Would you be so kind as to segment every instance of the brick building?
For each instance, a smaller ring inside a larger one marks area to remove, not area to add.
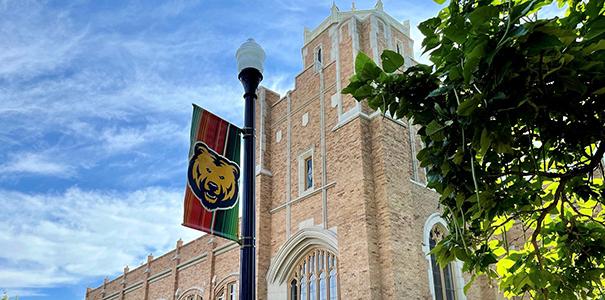
[[[415,159],[415,153],[423,146],[408,122],[385,117],[341,93],[354,71],[354,58],[362,50],[378,63],[383,49],[391,49],[405,56],[407,66],[414,63],[409,21],[400,23],[383,11],[382,2],[378,1],[374,9],[341,11],[333,5],[330,15],[314,30],[305,29],[302,51],[303,70],[296,77],[295,88],[282,96],[265,88],[259,88],[257,106],[257,160],[256,173],[257,195],[257,294],[259,299],[494,299],[501,298],[486,282],[478,280],[465,297],[463,290],[467,276],[461,273],[461,265],[455,262],[441,270],[427,253],[446,228],[437,208],[437,194],[426,188],[424,171]],[[96,288],[87,290],[87,300],[134,299],[166,300],[237,299],[239,248],[236,243],[206,235],[185,245],[179,240],[174,250],[158,258],[148,257],[148,263],[133,270],[125,269],[123,275]]]

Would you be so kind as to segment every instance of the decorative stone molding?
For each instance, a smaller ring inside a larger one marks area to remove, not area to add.
[[[435,289],[433,281],[432,265],[430,254],[430,246],[429,242],[431,230],[437,225],[442,227],[448,230],[447,224],[443,218],[441,217],[439,213],[432,213],[427,219],[424,226],[423,237],[422,250],[428,263],[428,274],[429,286],[432,297],[433,300],[436,300]],[[464,292],[465,281],[462,275],[462,263],[457,260],[452,263],[452,269],[454,278],[455,292],[455,299],[460,300],[466,300],[466,296]]]
[[[309,114],[308,112],[302,115],[302,126],[305,127],[306,127],[309,121]]]
[[[282,131],[280,130],[279,129],[276,133],[276,143],[277,143],[281,142],[282,138]]]
[[[310,249],[314,247],[319,247],[324,248],[338,255],[338,243],[336,234],[329,230],[317,227],[310,227],[300,230],[291,236],[280,248],[271,261],[267,275],[267,281],[269,285],[280,285],[284,283],[288,277],[290,272],[290,268]]]

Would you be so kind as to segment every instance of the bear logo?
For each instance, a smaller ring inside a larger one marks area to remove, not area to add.
[[[188,184],[194,194],[208,211],[225,210],[234,207],[237,202],[238,196],[239,166],[235,163],[220,155],[208,147],[205,143],[199,141],[194,144],[193,154],[189,160],[188,175]]]

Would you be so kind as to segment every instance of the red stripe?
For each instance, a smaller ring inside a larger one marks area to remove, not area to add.
[[[196,136],[196,140],[204,142],[212,149],[218,153],[223,154],[225,146],[228,123],[215,115],[207,111],[203,111],[200,119]],[[204,209],[198,199],[194,196],[189,187],[186,190],[185,202],[186,212],[183,225],[211,233],[212,219],[212,213]]]

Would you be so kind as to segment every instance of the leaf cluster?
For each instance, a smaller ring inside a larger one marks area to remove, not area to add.
[[[558,5],[567,7],[563,17],[540,18],[543,8],[553,4],[552,0],[467,1],[453,0],[437,16],[421,23],[419,29],[426,36],[422,43],[434,66],[418,65],[403,70],[403,57],[387,49],[381,54],[382,67],[361,52],[356,59],[355,74],[343,92],[395,118],[405,118],[419,128],[418,133],[426,146],[416,156],[427,169],[428,185],[440,194],[439,202],[449,226],[449,233],[434,250],[442,264],[457,259],[464,261],[464,269],[476,275],[485,274],[496,280],[507,297],[528,295],[536,299],[581,299],[605,297],[605,190],[601,160],[605,152],[605,11],[603,0],[571,1],[559,0]]]

